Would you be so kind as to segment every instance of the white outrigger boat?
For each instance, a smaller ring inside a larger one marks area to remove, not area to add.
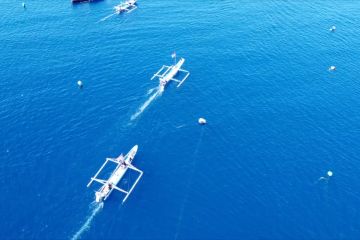
[[[120,14],[123,12],[125,12],[129,13],[137,8],[137,4],[136,6],[137,0],[128,0],[114,7],[115,13]]]
[[[181,68],[181,67],[184,63],[186,59],[182,58],[175,64],[170,66],[163,65],[157,73],[155,73],[151,79],[152,80],[156,77],[160,78],[159,79],[159,92],[163,92],[166,85],[171,80],[179,83],[176,87],[180,87],[185,80],[187,79],[190,74],[190,72]],[[179,80],[174,78],[178,73],[178,72],[182,72],[186,73],[186,74],[183,79]]]
[[[142,176],[143,172],[135,167],[131,164],[136,154],[138,149],[138,145],[135,145],[125,156],[122,154],[116,158],[106,158],[106,160],[96,174],[91,179],[87,186],[88,187],[95,181],[103,185],[99,190],[95,192],[95,198],[96,202],[100,202],[105,201],[114,189],[119,191],[125,194],[122,202],[124,203],[127,199],[135,187]],[[127,191],[116,186],[121,180],[125,174],[128,169],[131,169],[139,173],[139,176],[129,190]],[[105,180],[97,178],[98,175],[108,162],[112,162],[117,164],[116,168],[112,173],[108,180]]]

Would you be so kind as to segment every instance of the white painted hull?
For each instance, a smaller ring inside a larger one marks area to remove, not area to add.
[[[164,76],[165,77],[160,78],[159,90],[160,92],[164,91],[164,89],[166,85],[172,78],[176,76],[176,75],[179,71],[180,70],[182,65],[184,64],[185,60],[186,59],[182,58],[175,64],[177,65],[172,66],[168,73]]]
[[[128,165],[131,164],[136,154],[138,149],[138,145],[135,145],[128,153],[128,154],[124,157],[120,155],[117,159],[118,161],[119,159],[119,163],[118,165],[110,177],[107,182],[107,184],[104,184],[95,194],[95,198],[96,202],[100,202],[104,200],[109,196],[113,189],[111,186],[116,186],[125,174],[128,169]],[[125,164],[120,164],[120,161],[122,157]]]
[[[136,4],[137,1],[135,0],[127,0],[129,1],[125,1],[125,2],[118,5],[114,7],[115,12],[118,14],[119,14],[126,11],[130,11],[130,9],[134,8]]]

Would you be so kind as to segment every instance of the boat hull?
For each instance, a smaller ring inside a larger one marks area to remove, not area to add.
[[[107,199],[107,198],[111,193],[113,190],[112,186],[116,186],[125,174],[126,173],[136,154],[138,149],[138,145],[135,145],[124,157],[121,155],[115,160],[119,161],[118,165],[111,175],[107,182],[107,184],[104,184],[95,194],[95,198],[96,202],[100,202]]]
[[[165,90],[164,89],[167,83],[174,77],[175,77],[177,73],[178,73],[185,61],[184,57],[183,59],[182,57],[175,65],[171,66],[171,68],[167,74],[164,77],[160,78],[160,84],[159,88],[161,92]]]

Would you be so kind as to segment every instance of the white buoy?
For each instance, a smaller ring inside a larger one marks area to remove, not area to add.
[[[335,25],[334,27],[333,25],[330,29],[331,32],[334,32],[336,29]]]
[[[329,69],[329,71],[335,71],[336,69],[336,67],[334,66],[330,66]]]
[[[83,84],[81,80],[80,79],[77,83],[78,87],[81,88],[83,87]]]
[[[328,171],[327,174],[329,177],[333,176],[333,172],[332,171]]]
[[[26,5],[24,1],[22,4],[23,8],[26,8]]]
[[[205,125],[206,123],[206,119],[202,118],[200,118],[199,117],[198,122],[200,125]]]

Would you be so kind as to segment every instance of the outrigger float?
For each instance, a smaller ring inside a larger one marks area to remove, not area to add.
[[[116,158],[106,158],[106,160],[96,174],[91,179],[87,186],[88,187],[95,181],[103,185],[95,193],[95,201],[100,202],[105,201],[109,196],[113,190],[117,190],[125,194],[122,203],[124,203],[127,199],[135,187],[142,176],[143,172],[132,165],[132,162],[136,154],[138,149],[138,145],[135,145],[125,156],[122,154]],[[134,170],[140,174],[129,190],[127,191],[121,188],[117,187],[117,185],[121,180],[125,174],[128,169]],[[115,169],[112,173],[108,180],[105,180],[97,178],[98,175],[108,162],[112,162],[117,164]]]
[[[157,73],[155,73],[151,79],[152,80],[156,77],[160,78],[159,79],[159,92],[163,92],[165,87],[169,81],[173,81],[178,82],[177,88],[178,86],[179,88],[186,79],[187,79],[190,74],[190,72],[180,68],[184,64],[185,60],[184,58],[180,58],[180,60],[175,64],[170,66],[164,65],[159,69]],[[182,72],[186,73],[186,74],[183,79],[179,80],[174,78],[178,73],[178,72]],[[176,58],[175,61],[176,63]]]
[[[124,12],[130,13],[131,12],[136,9],[137,9],[137,0],[128,0],[114,7],[115,13],[120,14]]]

